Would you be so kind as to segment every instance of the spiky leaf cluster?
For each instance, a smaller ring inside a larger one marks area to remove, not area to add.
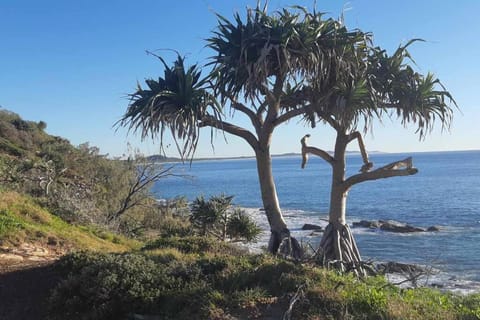
[[[140,132],[142,138],[159,136],[162,142],[165,130],[170,130],[175,139],[178,150],[182,157],[189,157],[194,151],[198,141],[199,122],[204,116],[209,115],[219,119],[221,115],[221,110],[218,104],[207,88],[207,80],[201,77],[201,73],[196,64],[186,68],[182,57],[178,55],[176,60],[172,66],[167,65],[161,57],[157,56],[164,66],[164,75],[157,80],[151,79],[144,80],[148,87],[144,88],[138,83],[137,91],[130,95],[130,103],[128,109],[119,122],[123,126],[127,126],[131,130]]]
[[[351,130],[356,130],[360,123],[365,131],[371,127],[372,120],[381,119],[384,114],[399,117],[403,126],[412,123],[417,124],[417,132],[422,139],[433,127],[434,121],[438,118],[444,128],[448,128],[452,118],[452,109],[450,105],[456,105],[451,95],[434,75],[430,73],[423,75],[415,71],[411,65],[412,61],[406,47],[419,39],[415,39],[400,47],[391,55],[379,47],[345,44],[342,50],[337,50],[338,55],[330,61],[330,68],[336,71],[327,78],[311,78],[308,86],[309,100],[313,105],[319,119],[328,123],[337,130],[344,132]]]
[[[218,25],[214,35],[207,40],[208,47],[214,50],[215,55],[211,57],[210,64],[214,66],[212,77],[215,81],[217,91],[225,98],[237,97],[243,91],[244,98],[252,101],[260,95],[267,95],[267,91],[272,91],[275,83],[285,84],[302,82],[306,75],[321,77],[329,77],[332,70],[329,63],[337,54],[336,50],[344,44],[355,44],[364,42],[368,35],[356,30],[348,30],[340,21],[333,19],[324,19],[322,14],[315,11],[311,13],[301,7],[294,7],[290,10],[284,9],[268,15],[266,7],[262,9],[258,7],[248,11],[244,22],[237,12],[232,22],[218,14]],[[285,88],[274,88],[278,91]]]

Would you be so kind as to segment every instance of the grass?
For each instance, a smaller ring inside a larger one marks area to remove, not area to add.
[[[53,215],[38,205],[32,198],[13,192],[6,192],[2,191],[0,194],[0,241],[3,246],[14,246],[23,243],[35,243],[45,245],[53,245],[61,249],[70,250],[74,249],[87,248],[94,251],[111,252],[121,252],[129,250],[138,249],[140,246],[139,242],[106,231],[93,226],[80,226],[72,225]]]
[[[66,315],[71,319],[113,319],[142,314],[155,315],[157,319],[281,319],[293,298],[298,298],[293,305],[290,319],[466,319],[480,319],[480,294],[464,297],[428,289],[405,290],[389,285],[383,277],[372,277],[361,279],[324,269],[312,264],[301,264],[267,255],[251,255],[235,248],[225,249],[222,243],[194,237],[182,238],[175,237],[152,242],[136,253],[108,254],[79,253],[65,257],[60,264],[66,279],[56,290],[51,298],[53,318],[60,319]],[[82,313],[75,313],[75,310],[89,310]]]

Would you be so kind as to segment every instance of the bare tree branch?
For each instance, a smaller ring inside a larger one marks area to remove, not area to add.
[[[400,176],[406,176],[416,174],[418,171],[418,169],[413,167],[412,158],[408,157],[406,159],[394,162],[372,171],[368,172],[363,172],[359,174],[354,175],[345,180],[344,185],[346,190],[356,184],[366,181],[376,180],[386,178]]]
[[[285,113],[281,115],[275,120],[274,125],[275,126],[277,126],[299,115],[304,114],[309,106],[304,106],[299,108],[290,110]]]
[[[373,167],[373,163],[369,161],[368,156],[363,139],[363,138],[360,132],[356,131],[348,135],[348,141],[349,143],[355,139],[357,139],[364,164],[359,171],[363,172],[367,172]]]
[[[320,157],[331,165],[334,163],[335,159],[327,153],[327,152],[317,148],[307,146],[307,139],[311,136],[308,134],[301,139],[302,151],[302,166],[301,164],[302,169],[306,167],[305,166],[308,160],[308,154],[310,153]]]
[[[248,142],[253,149],[257,148],[258,141],[256,137],[250,131],[246,129],[232,124],[224,121],[220,121],[210,116],[204,117],[199,125],[201,127],[208,126],[219,129],[231,134],[242,138]]]
[[[120,208],[115,212],[111,213],[107,216],[107,222],[111,223],[113,221],[117,219],[130,209],[140,204],[144,200],[149,196],[139,197],[146,188],[156,181],[171,176],[180,176],[171,172],[175,166],[171,166],[161,170],[153,174],[151,174],[153,170],[155,170],[153,163],[145,163],[138,166],[138,172],[136,178],[134,182],[129,188],[127,194],[120,204]]]
[[[241,112],[248,116],[248,117],[255,128],[257,135],[262,125],[262,123],[259,118],[257,114],[252,110],[247,107],[243,104],[235,101],[236,100],[232,100],[232,102],[231,107],[236,110]]]

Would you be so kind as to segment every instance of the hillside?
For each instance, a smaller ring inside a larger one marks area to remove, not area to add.
[[[94,251],[113,252],[129,251],[138,246],[137,242],[93,226],[72,225],[53,215],[39,205],[30,197],[13,192],[1,191],[0,196],[0,267],[8,264],[13,265],[29,261],[46,261],[62,255],[68,252],[87,248]]]

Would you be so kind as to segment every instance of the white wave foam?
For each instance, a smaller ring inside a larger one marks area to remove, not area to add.
[[[400,282],[399,286],[405,288],[411,288],[417,286],[422,286],[436,288],[442,291],[447,291],[459,294],[468,294],[480,292],[480,282],[462,279],[438,270],[432,274],[419,277],[416,284],[406,280],[406,276],[402,274],[391,273],[386,275],[389,282],[396,284]],[[327,227],[326,215],[318,216],[318,213],[308,212],[300,210],[287,210],[283,210],[284,217],[291,231],[292,235],[303,244],[309,243],[312,247],[316,247],[320,241],[323,233],[310,230],[302,230],[301,227],[306,223],[319,225],[323,228]],[[251,252],[258,253],[265,250],[270,237],[270,228],[264,212],[261,208],[250,208],[242,207],[243,210],[261,227],[262,231],[257,242],[248,244],[247,247]],[[363,228],[351,228],[354,234],[380,235],[385,234],[385,232]],[[395,234],[393,235],[407,236],[423,234],[432,234],[429,232],[405,234]],[[456,232],[453,229],[448,227],[448,232]],[[442,228],[440,232],[447,230]]]

